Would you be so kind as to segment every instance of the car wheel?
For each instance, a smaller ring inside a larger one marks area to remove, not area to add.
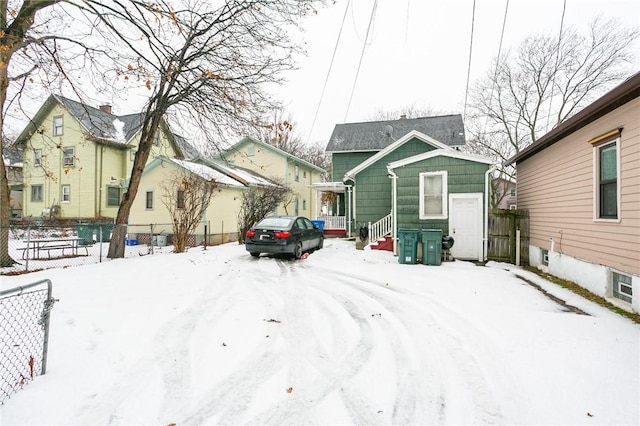
[[[300,242],[298,242],[295,247],[294,252],[293,254],[296,259],[300,259],[301,258],[303,254],[302,243]]]
[[[318,249],[318,250],[323,248],[323,246],[324,238],[321,236],[319,241],[317,249]]]
[[[253,257],[259,257],[260,255],[260,253],[258,252],[250,252],[250,255]]]

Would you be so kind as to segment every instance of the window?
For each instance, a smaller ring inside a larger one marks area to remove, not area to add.
[[[515,195],[516,197],[516,189],[514,188],[510,190],[510,196],[514,197]]]
[[[130,161],[134,162],[135,158],[137,151],[132,151],[134,150],[130,151]]]
[[[160,144],[160,136],[158,132],[156,130],[156,133],[154,137],[153,144],[155,146],[159,146]]]
[[[31,201],[34,202],[42,202],[43,200],[43,186],[41,185],[32,185],[31,188]]]
[[[419,219],[428,219],[447,218],[447,171],[440,172],[428,172],[420,173],[419,188],[420,193],[419,208]]]
[[[147,191],[145,200],[146,200],[145,208],[148,210],[154,209],[153,208],[153,191]]]
[[[629,303],[632,303],[632,280],[631,276],[630,276],[615,272],[612,273],[613,289],[613,295],[614,297]]]
[[[255,146],[251,146],[247,148],[247,156],[254,156],[255,154]]]
[[[295,181],[299,181],[299,166],[297,165],[295,165],[294,169]]]
[[[116,207],[120,205],[120,187],[114,186],[108,186],[107,189],[107,206],[110,207]]]
[[[299,200],[296,198],[294,202],[294,215],[299,215]]]
[[[53,118],[53,135],[55,136],[59,136],[63,134],[63,117],[61,116],[57,116]]]
[[[303,199],[303,201],[302,205],[303,205],[302,209],[305,210],[307,209],[307,204],[306,199]]]
[[[541,258],[542,256],[541,263],[546,266],[550,265],[549,264],[549,261],[548,250],[544,249],[542,249],[541,252]]]
[[[74,147],[66,147],[68,148],[63,148],[63,165],[67,167],[74,166],[75,164],[75,151]]]
[[[517,205],[515,204],[510,204],[509,207],[510,210],[517,210]]]
[[[305,171],[303,171],[303,178],[307,179],[306,178],[307,176],[307,172]]]
[[[42,150],[40,149],[34,149],[34,158],[33,165],[37,167],[42,165]]]
[[[618,219],[619,205],[618,197],[619,191],[619,155],[618,144],[619,138],[594,146],[594,158],[595,162],[594,173],[595,178],[594,197],[594,214],[596,219]]]
[[[70,185],[62,185],[62,191],[61,198],[61,202],[66,203],[70,202]]]
[[[177,193],[177,208],[182,209],[186,208],[185,207],[185,191],[183,190],[178,190]]]

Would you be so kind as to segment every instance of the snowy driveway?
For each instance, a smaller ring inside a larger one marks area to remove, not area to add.
[[[53,311],[48,373],[6,401],[0,412],[3,424],[470,424],[484,423],[513,424],[639,424],[640,327],[524,271],[517,272],[591,315],[580,315],[567,310],[500,265],[480,267],[467,262],[448,262],[441,266],[401,265],[389,252],[355,251],[351,242],[326,240],[324,249],[299,262],[266,257],[254,259],[240,246],[232,244],[176,255],[155,255],[3,279],[3,289],[48,276],[54,283],[54,295],[60,299]]]

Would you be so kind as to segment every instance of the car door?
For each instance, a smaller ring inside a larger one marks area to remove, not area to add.
[[[317,248],[318,247],[320,242],[319,238],[319,234],[318,231],[317,233],[313,224],[309,219],[305,218],[304,217],[304,222],[307,229],[308,235],[309,245],[309,249]]]
[[[296,227],[299,234],[299,238],[302,243],[302,246],[304,251],[308,250],[310,246],[310,242],[309,240],[311,236],[307,227],[304,221],[304,218],[297,218],[294,226]]]

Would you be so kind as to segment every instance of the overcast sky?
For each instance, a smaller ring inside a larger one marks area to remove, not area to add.
[[[393,110],[409,105],[445,113],[463,113],[469,58],[474,0],[378,0],[373,22],[353,93],[354,82],[375,0],[351,0],[330,74],[329,68],[348,0],[339,0],[332,6],[320,9],[317,15],[307,19],[304,24],[308,56],[299,60],[300,68],[289,75],[289,82],[280,92],[303,140],[328,141],[334,126],[339,123],[365,121],[378,109]],[[510,0],[508,6],[502,49],[514,48],[528,35],[543,33],[558,34],[563,11],[564,0]],[[476,0],[471,68],[471,81],[485,75],[492,60],[498,53],[507,0]],[[628,27],[640,27],[640,0],[566,0],[564,23],[584,33],[589,22],[599,15],[605,18],[618,18]],[[328,82],[320,104],[321,94],[328,75]],[[640,69],[638,57],[634,68]]]

